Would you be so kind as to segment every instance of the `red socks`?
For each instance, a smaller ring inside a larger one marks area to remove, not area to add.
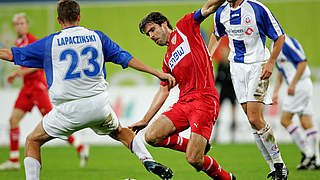
[[[17,128],[10,129],[10,161],[14,162],[18,162],[19,160],[19,136],[20,134],[19,127]]]
[[[202,171],[204,171],[207,175],[216,180],[231,180],[230,174],[224,170],[222,168],[212,157],[208,156],[204,156],[204,162],[202,166]]]
[[[68,139],[68,142],[76,148],[78,153],[80,153],[83,148],[83,145],[79,143],[79,142],[75,140],[74,136],[71,135]]]
[[[171,149],[183,152],[186,152],[186,150],[189,139],[187,139],[178,135],[179,134],[175,134],[171,136],[162,141],[160,146],[162,147],[166,147]]]

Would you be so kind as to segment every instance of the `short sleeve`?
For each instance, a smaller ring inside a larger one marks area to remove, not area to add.
[[[105,62],[113,62],[113,63],[121,65],[123,68],[127,68],[128,66],[128,64],[133,57],[130,53],[122,49],[119,45],[114,42],[106,35],[103,32],[99,31],[95,31],[99,36],[102,44],[102,48]]]
[[[221,22],[221,16],[223,9],[224,11],[225,6],[223,6],[219,8],[216,13],[214,17],[215,26],[214,29],[214,33],[213,31],[214,35],[216,35],[218,37],[222,37],[227,35],[226,30],[225,32],[225,27]]]
[[[252,7],[253,8],[256,15],[256,19],[258,27],[264,34],[274,41],[278,39],[278,37],[284,34],[284,32],[282,28],[279,24],[277,20],[273,15],[269,9],[262,4],[260,3],[248,1],[249,3]]]
[[[196,12],[192,12],[192,13],[187,14],[177,22],[176,27],[178,29],[185,34],[188,35],[195,34],[193,33],[198,31],[194,29],[199,29],[200,32],[200,22],[194,19],[197,19],[197,16],[200,14],[196,15],[195,16]],[[202,18],[200,17],[198,17],[198,18]]]
[[[31,44],[24,47],[12,47],[11,50],[12,50],[14,63],[17,65],[19,65],[32,68],[43,68],[44,57],[45,55],[46,50],[45,49],[48,38],[46,37]]]

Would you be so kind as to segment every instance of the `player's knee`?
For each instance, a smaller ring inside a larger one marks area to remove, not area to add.
[[[283,118],[282,117],[281,121],[280,121],[282,126],[286,128],[291,124],[291,121]]]
[[[254,117],[250,117],[250,115],[248,118],[249,122],[254,129],[261,129],[265,127],[266,123],[263,118],[252,116]]]
[[[157,147],[155,146],[159,146],[159,144],[157,140],[155,140],[157,139],[153,137],[146,133],[145,135],[145,139],[146,141],[149,145]]]
[[[192,166],[198,170],[199,170],[200,167],[201,169],[201,159],[199,157],[190,155],[186,155],[186,159],[188,163],[192,165]]]
[[[26,143],[28,143],[28,144],[32,142],[35,142],[36,140],[36,138],[31,134],[29,134],[26,139]]]

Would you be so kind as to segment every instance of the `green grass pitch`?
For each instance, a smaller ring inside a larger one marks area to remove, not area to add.
[[[95,146],[91,147],[89,160],[86,168],[79,168],[79,161],[74,148],[66,146],[61,147],[43,147],[42,154],[43,166],[40,179],[49,180],[123,180],[127,178],[133,178],[137,180],[156,180],[160,178],[146,171],[136,156],[130,153],[129,150],[122,146]],[[236,175],[238,180],[261,180],[265,179],[268,172],[268,168],[255,144],[233,144],[229,145],[215,144],[208,154],[215,158],[226,171],[231,171]],[[156,148],[148,146],[148,148],[156,160],[170,167],[174,172],[173,180],[199,180],[210,179],[202,172],[196,172],[186,161],[183,153],[163,148]],[[290,171],[289,180],[320,180],[320,171],[298,171],[294,169],[300,160],[300,154],[296,146],[292,144],[281,144],[280,147],[282,155]],[[23,167],[20,171],[10,171],[0,172],[0,180],[16,180],[25,179]],[[8,148],[0,147],[0,153],[1,155],[0,160],[1,162],[7,159],[8,155]]]

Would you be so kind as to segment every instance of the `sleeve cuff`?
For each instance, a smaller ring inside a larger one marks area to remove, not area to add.
[[[198,10],[194,13],[194,17],[193,17],[195,21],[201,22],[205,19],[207,18],[203,16],[201,12],[201,9],[200,9]]]

